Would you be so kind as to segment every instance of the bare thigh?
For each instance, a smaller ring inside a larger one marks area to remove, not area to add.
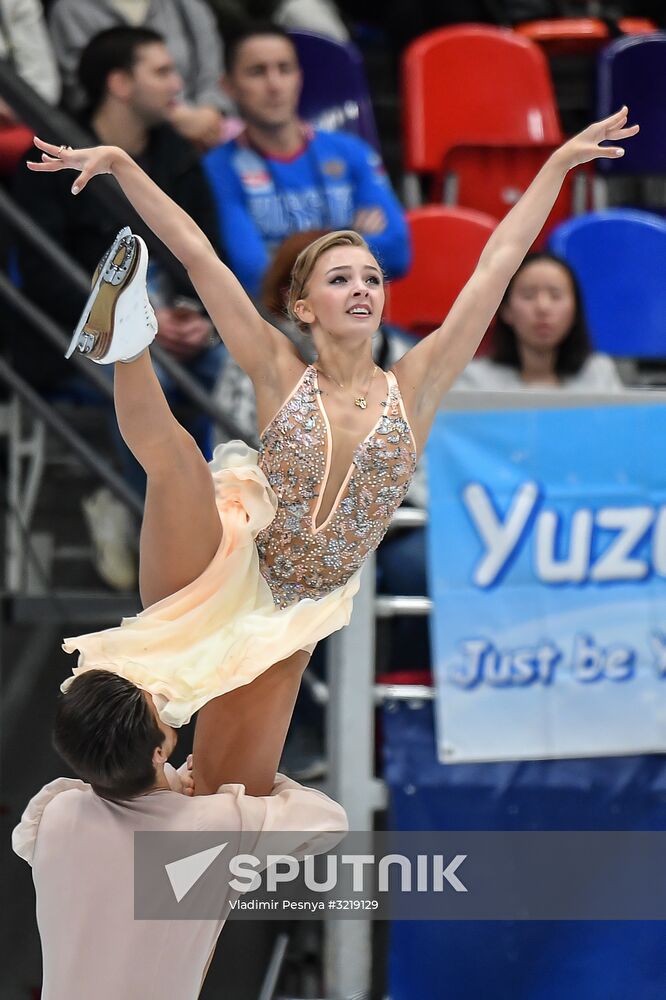
[[[239,783],[244,784],[248,795],[270,795],[303,674],[311,655],[302,649],[290,657],[275,664],[250,683],[212,700],[201,709],[197,718],[194,741],[194,769],[196,794],[212,794],[223,783]]]
[[[143,606],[148,607],[192,582],[206,569],[218,549],[222,536],[222,528],[215,501],[214,485],[209,467],[195,442],[185,430],[174,437],[172,458],[168,468],[155,471],[148,469],[147,486],[140,544],[140,589]]]

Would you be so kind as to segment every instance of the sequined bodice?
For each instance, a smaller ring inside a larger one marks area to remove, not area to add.
[[[389,525],[392,515],[405,498],[416,464],[415,442],[405,415],[395,374],[387,372],[388,396],[377,424],[355,449],[350,468],[327,518],[316,528],[317,515],[326,484],[332,450],[328,421],[321,402],[316,369],[311,365],[262,435],[259,463],[278,499],[278,510],[272,523],[256,537],[261,572],[269,586],[276,604],[284,608],[304,598],[319,599],[347,582],[379,544]]]

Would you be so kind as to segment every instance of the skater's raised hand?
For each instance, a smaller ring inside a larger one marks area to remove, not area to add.
[[[611,145],[601,146],[602,141],[614,143],[634,136],[639,130],[639,125],[626,127],[628,116],[628,109],[625,105],[618,112],[599,122],[594,123],[568,141],[560,148],[559,153],[568,169],[597,158],[617,158],[624,155],[624,150],[622,146]]]
[[[76,170],[80,172],[72,187],[72,194],[78,194],[94,176],[112,173],[114,160],[122,152],[118,147],[110,146],[99,146],[90,148],[76,149],[64,146],[58,146],[44,141],[35,136],[33,141],[35,146],[42,151],[42,162],[27,161],[28,168],[35,172],[56,172],[66,169]]]
[[[602,121],[593,124],[565,143],[550,156],[527,189],[491,235],[473,273],[439,328],[418,343],[394,366],[407,406],[411,408],[411,423],[419,447],[424,443],[444,393],[452,384],[473,356],[498,307],[513,275],[540,232],[556,200],[567,174],[572,168],[598,158],[619,158],[624,151],[620,143],[638,133],[639,125],[627,126],[628,109],[624,107]]]

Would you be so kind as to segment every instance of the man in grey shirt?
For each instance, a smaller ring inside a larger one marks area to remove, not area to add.
[[[80,53],[94,36],[105,29],[121,25],[151,28],[163,36],[184,83],[183,99],[173,111],[171,122],[183,135],[202,149],[212,148],[220,143],[222,134],[222,115],[230,110],[231,104],[220,85],[223,68],[222,48],[214,17],[204,0],[55,0],[49,15],[49,26],[57,58],[63,77],[65,100],[73,110],[80,107],[82,98],[77,83],[77,70]]]

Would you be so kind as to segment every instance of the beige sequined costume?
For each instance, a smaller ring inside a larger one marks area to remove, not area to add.
[[[316,369],[310,365],[261,436],[260,454],[237,440],[217,448],[211,465],[223,534],[219,549],[205,572],[188,586],[115,628],[66,640],[64,649],[81,651],[75,673],[88,669],[107,669],[126,677],[155,695],[163,721],[179,727],[208,700],[251,681],[269,667],[298,650],[308,648],[348,622],[362,564],[380,542],[394,512],[404,498],[416,465],[416,448],[394,373],[386,372],[387,395],[375,427],[356,448],[347,474],[326,519],[318,525],[318,515],[328,478],[333,450],[331,429],[319,389]]]

